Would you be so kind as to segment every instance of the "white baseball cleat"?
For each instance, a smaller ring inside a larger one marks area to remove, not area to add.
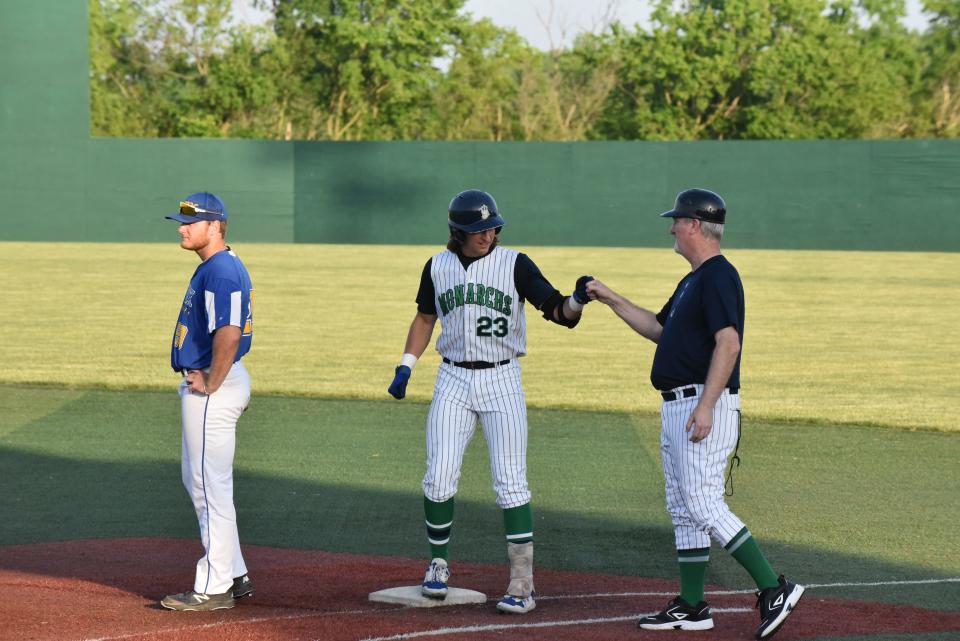
[[[497,604],[498,611],[506,613],[521,614],[527,613],[535,609],[536,605],[534,595],[523,597],[509,595],[505,595]]]
[[[434,558],[430,563],[426,571],[424,579],[421,586],[421,594],[426,597],[437,599],[444,599],[448,591],[448,584],[450,573],[448,565],[446,560],[441,558]]]

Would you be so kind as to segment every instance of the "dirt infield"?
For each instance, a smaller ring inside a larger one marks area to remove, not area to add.
[[[421,559],[378,557],[244,546],[257,594],[239,602],[235,609],[204,613],[180,613],[159,609],[156,601],[165,594],[186,590],[192,585],[192,568],[201,551],[195,541],[143,538],[139,539],[75,541],[49,544],[0,547],[0,640],[73,641],[187,641],[263,640],[268,641],[341,641],[423,639],[486,641],[496,639],[613,641],[625,638],[679,638],[679,633],[646,633],[634,627],[637,615],[659,610],[676,588],[675,582],[538,569],[537,586],[541,596],[536,611],[524,616],[498,615],[492,601],[483,605],[425,609],[410,609],[368,602],[368,593],[381,588],[417,583],[424,567]],[[776,639],[783,640],[830,636],[960,631],[960,613],[936,613],[924,609],[821,598],[811,589]],[[711,594],[716,629],[695,635],[700,641],[751,639],[757,620],[752,594]],[[498,597],[507,583],[507,567],[457,562],[454,566],[454,583]]]

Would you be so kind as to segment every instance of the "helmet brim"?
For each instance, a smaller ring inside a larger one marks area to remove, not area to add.
[[[661,213],[659,217],[682,218],[687,218],[695,220],[699,220],[703,222],[723,225],[725,221],[725,212],[711,218],[701,214],[693,214],[689,212],[675,210],[671,210],[666,212]]]
[[[448,219],[449,226],[467,233],[475,233],[499,227],[505,226],[505,221],[497,214],[486,219],[467,225],[460,224]]]

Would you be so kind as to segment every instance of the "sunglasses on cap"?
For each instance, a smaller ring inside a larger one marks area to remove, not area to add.
[[[181,201],[179,205],[179,211],[181,214],[191,216],[203,218],[211,220],[224,218],[222,212],[210,210],[200,207],[196,204],[189,201]],[[208,216],[213,218],[207,218]]]

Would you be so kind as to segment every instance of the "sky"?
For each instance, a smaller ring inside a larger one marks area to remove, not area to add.
[[[464,9],[476,18],[487,17],[500,26],[513,28],[531,44],[543,50],[570,45],[578,32],[585,31],[600,32],[614,18],[626,25],[645,24],[650,12],[651,0],[467,0]],[[920,0],[906,0],[907,12],[905,23],[909,28],[921,30],[927,26],[921,14]],[[252,9],[250,0],[233,0],[243,20],[251,22],[262,22],[267,14]]]
[[[541,49],[571,44],[574,36],[582,30],[600,31],[605,24],[604,17],[605,12],[613,15],[628,27],[638,23],[645,24],[652,4],[649,0],[467,0],[465,10],[477,17],[487,17],[500,26],[512,27],[531,44]],[[904,23],[910,28],[920,30],[926,26],[922,18],[920,0],[907,0],[907,17]]]

